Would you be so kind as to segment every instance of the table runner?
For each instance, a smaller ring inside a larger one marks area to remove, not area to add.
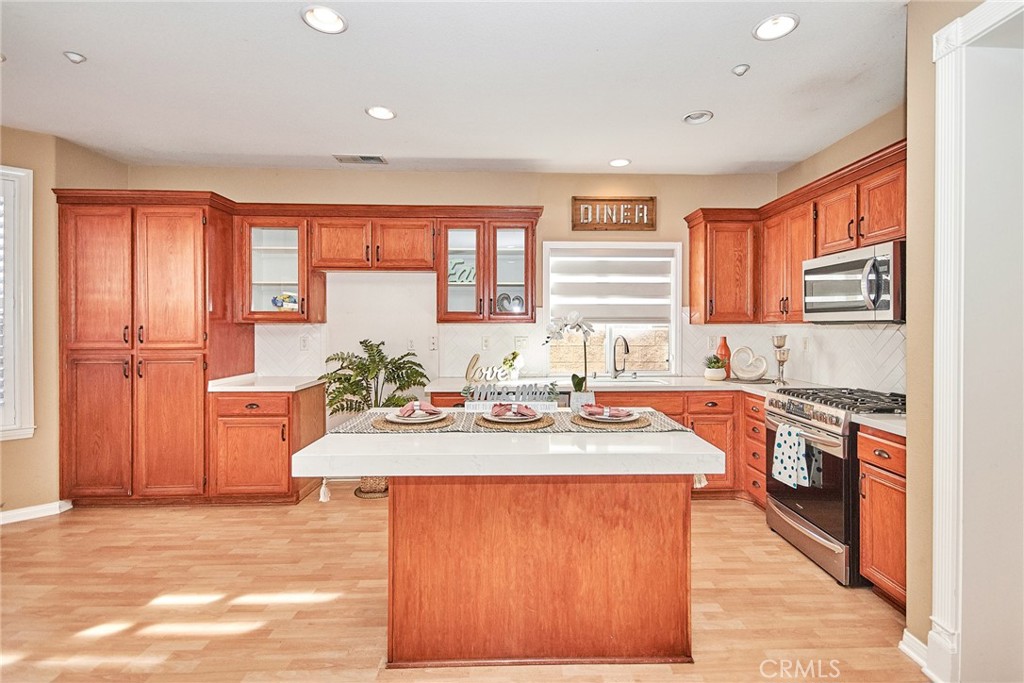
[[[454,418],[451,424],[440,428],[431,428],[430,424],[403,429],[401,433],[484,433],[509,434],[499,430],[486,428],[475,424],[475,420],[481,413],[448,408],[442,410],[446,415],[450,415]],[[330,430],[331,433],[374,434],[394,434],[397,432],[378,430],[371,425],[373,421],[394,410],[392,409],[377,409],[356,414],[353,418]],[[607,429],[586,427],[572,421],[573,412],[566,408],[549,414],[555,422],[549,427],[518,433],[523,434],[546,434],[562,432],[593,433],[608,433]],[[652,432],[691,431],[656,410],[637,410],[650,421],[650,425],[627,430],[634,432]]]

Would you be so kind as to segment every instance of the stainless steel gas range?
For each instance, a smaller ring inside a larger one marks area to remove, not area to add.
[[[766,400],[767,508],[766,513],[768,525],[844,585],[864,585],[859,573],[859,512],[857,487],[856,426],[852,420],[853,413],[905,413],[905,396],[855,389],[811,388],[782,388],[767,394]],[[772,477],[777,433],[783,425],[795,426],[804,437],[804,455],[810,475],[809,484],[793,487]]]

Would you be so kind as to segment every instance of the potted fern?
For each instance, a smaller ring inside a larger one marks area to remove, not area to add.
[[[337,364],[336,368],[322,375],[321,379],[327,380],[325,389],[327,405],[331,415],[343,412],[356,412],[378,407],[400,407],[418,397],[407,392],[411,389],[425,386],[429,380],[421,364],[415,360],[416,354],[410,351],[397,357],[390,357],[384,351],[384,342],[375,342],[365,339],[358,342],[363,353],[340,352],[327,356],[326,363]],[[387,477],[363,477],[355,493],[359,497],[378,498],[387,496]]]

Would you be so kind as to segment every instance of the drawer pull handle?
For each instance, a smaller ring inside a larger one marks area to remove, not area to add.
[[[144,343],[143,333],[144,331],[144,326],[140,325],[138,328],[137,334],[137,338],[139,343]]]
[[[129,326],[125,325],[123,329],[123,335],[122,335],[124,343],[127,344],[130,342],[129,335]]]
[[[753,480],[752,483],[753,487],[756,488],[760,488],[761,486],[759,481],[757,480]]]
[[[706,408],[707,407],[717,407],[718,403],[714,401],[709,401],[705,403]]]
[[[124,360],[122,366],[123,374],[124,378],[130,378],[130,360]]]
[[[758,406],[754,405],[755,406],[751,406],[751,407],[752,412],[756,412],[754,413],[760,412],[760,408]]]
[[[760,431],[759,427],[755,426],[753,427],[752,428],[752,432],[759,435]]]
[[[251,410],[257,409],[260,407],[258,403],[250,403],[245,405],[245,408]]]
[[[281,431],[281,438],[282,442],[286,442],[286,424],[282,424]]]
[[[879,448],[873,449],[873,454],[877,457],[886,459],[890,459],[891,455],[886,451]]]

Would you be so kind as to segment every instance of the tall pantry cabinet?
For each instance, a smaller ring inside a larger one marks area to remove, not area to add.
[[[252,327],[231,322],[231,217],[225,200],[209,192],[148,192],[81,190],[56,190],[60,211],[60,309],[61,399],[60,404],[61,498],[117,500],[186,498],[203,496],[206,488],[205,411],[207,379],[252,371],[253,356],[237,349],[252,348]]]

